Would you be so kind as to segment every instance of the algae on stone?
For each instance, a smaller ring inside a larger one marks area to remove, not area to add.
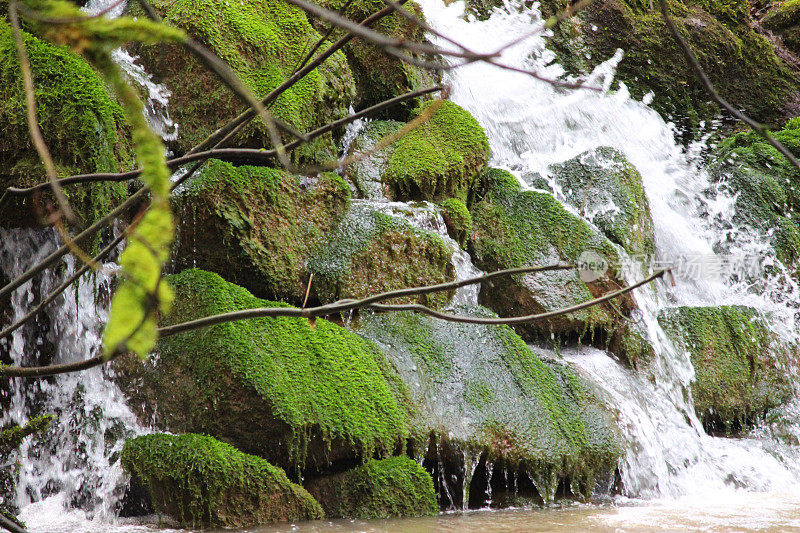
[[[791,396],[786,369],[796,364],[793,350],[780,344],[765,322],[754,309],[740,306],[720,306],[716,307],[682,307],[667,309],[659,313],[659,321],[674,341],[689,353],[696,375],[692,388],[696,413],[710,432],[735,432],[763,417],[768,410],[785,402]]]
[[[623,154],[612,148],[602,147],[581,154],[563,163],[551,166],[550,171],[569,203],[581,211],[582,217],[592,222],[613,242],[623,247],[629,254],[637,256],[651,256],[655,250],[652,219],[641,176],[634,166],[629,163]]]
[[[450,198],[440,203],[442,210],[442,215],[448,230],[450,237],[463,247],[469,234],[471,233],[472,227],[472,217],[464,202],[456,198]]]
[[[234,2],[223,0],[158,0],[153,3],[166,22],[181,27],[229,64],[242,80],[261,99],[288,78],[321,36],[311,26],[303,10],[280,0],[242,0]],[[148,71],[173,92],[170,103],[173,117],[179,124],[180,137],[175,147],[180,151],[188,150],[240,112],[245,107],[216,77],[180,47],[160,45],[156,47],[140,47],[136,49]],[[343,54],[338,52],[281,95],[269,109],[272,114],[302,132],[307,132],[346,115],[354,90],[352,75]],[[301,159],[322,160],[337,155],[329,133],[297,151]],[[266,126],[260,118],[240,134],[239,144],[252,147],[262,147],[270,144]]]
[[[390,452],[410,435],[413,409],[400,382],[379,351],[371,344],[327,320],[318,319],[312,324],[303,319],[281,317],[252,319],[221,324],[161,339],[151,359],[144,364],[135,359],[120,359],[116,364],[116,378],[136,413],[165,431],[206,433],[230,443],[245,452],[260,455],[293,475],[303,471],[328,471],[339,463],[348,464]],[[165,325],[225,312],[257,307],[287,305],[254,298],[247,290],[222,280],[218,275],[192,268],[167,279],[177,292],[172,312],[164,321]]]
[[[433,481],[429,473],[415,461],[406,457],[392,457],[381,460],[372,460],[355,469],[328,477],[312,480],[307,487],[310,493],[320,502],[328,518],[353,518],[366,519],[436,515],[438,509]]]
[[[457,455],[467,454],[514,468],[524,464],[529,474],[549,480],[540,486],[541,496],[547,501],[552,499],[556,481],[567,478],[584,485],[585,497],[591,493],[599,476],[614,470],[620,450],[614,425],[574,373],[565,365],[557,361],[543,362],[510,327],[451,323],[407,312],[361,317],[355,327],[359,334],[376,343],[387,355],[409,387],[413,398],[422,407],[422,420],[441,440],[458,449]],[[479,316],[497,316],[482,308],[459,308],[458,313]]]
[[[358,298],[390,290],[448,282],[454,280],[454,270],[450,261],[452,251],[437,234],[414,228],[402,219],[382,213],[367,203],[354,202],[350,210],[324,242],[317,246],[310,255],[307,268],[314,275],[312,289],[320,301],[326,302],[349,298]],[[447,302],[452,293],[444,292],[417,296],[413,300],[428,305],[440,306]]]
[[[122,109],[109,95],[104,82],[87,62],[66,48],[47,43],[23,31],[34,80],[38,119],[45,142],[48,146],[60,176],[85,173],[123,171],[132,163],[132,153]],[[0,190],[9,186],[26,187],[46,181],[45,170],[29,136],[21,73],[10,25],[0,17],[0,124],[3,134],[0,138]],[[89,223],[107,212],[126,191],[125,184],[112,182],[96,182],[70,186],[64,190],[72,208]],[[31,225],[39,223],[33,198],[11,198],[0,212],[0,222],[5,226]],[[50,200],[40,200],[40,208]]]
[[[126,441],[121,456],[123,468],[147,488],[156,510],[177,519],[182,527],[247,527],[276,522],[321,519],[324,515],[322,508],[304,488],[289,481],[284,471],[261,458],[243,453],[231,446],[208,436],[192,434],[177,435],[161,434],[149,434]]]

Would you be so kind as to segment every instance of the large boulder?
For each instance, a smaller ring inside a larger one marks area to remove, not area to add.
[[[370,204],[354,201],[351,209],[325,241],[313,250],[308,261],[308,269],[314,276],[312,284],[313,293],[319,301],[326,302],[349,298],[359,298],[393,289],[443,283],[454,279],[454,268],[450,261],[453,251],[438,234],[414,228],[406,221],[378,210]],[[438,306],[446,304],[453,291],[419,296],[415,298],[406,298],[428,305]]]
[[[185,528],[209,527],[241,528],[271,523],[321,519],[324,515],[322,508],[304,488],[289,481],[284,471],[261,458],[243,453],[229,445],[207,436],[191,434],[180,435],[150,434],[126,441],[121,454],[121,461],[124,469],[146,487],[156,511],[174,518]]]
[[[629,254],[637,256],[652,256],[655,251],[652,217],[640,173],[627,160],[623,154],[612,148],[602,147],[583,153],[563,163],[551,166],[550,170],[555,181],[570,204],[580,211],[582,217],[592,222],[613,242],[623,247]]]
[[[307,487],[310,493],[320,502],[328,518],[352,518],[369,519],[436,515],[438,509],[434,485],[430,475],[423,467],[413,460],[406,457],[394,457],[381,460],[372,460],[355,469],[328,477],[312,480]]]
[[[343,47],[356,83],[356,95],[354,106],[358,111],[410,91],[430,87],[436,83],[437,75],[434,71],[423,68],[389,54],[380,47],[364,39],[355,38]],[[425,31],[421,26],[398,14],[390,14],[371,26],[372,29],[390,37],[407,41],[425,42]],[[339,13],[357,23],[387,6],[382,0],[325,0],[318,3],[324,7]],[[409,101],[382,111],[379,117],[406,120],[410,117],[416,102]],[[402,6],[408,13],[424,22],[423,10],[415,1],[409,1]],[[425,61],[431,58],[411,53],[413,58]],[[321,31],[328,24],[318,22]],[[335,32],[334,36],[340,36],[343,32]]]
[[[152,3],[166,22],[182,28],[229,64],[242,81],[259,97],[263,97],[289,77],[321,36],[311,26],[303,11],[281,0],[243,0],[232,3],[224,0],[158,0]],[[160,44],[156,46],[135,48],[147,71],[172,92],[170,106],[173,118],[178,122],[180,136],[172,145],[177,151],[187,151],[244,109],[241,100],[230,92],[217,77],[178,45]],[[354,93],[353,78],[343,53],[338,52],[286,91],[269,109],[272,114],[302,132],[307,132],[346,115]],[[301,159],[322,160],[337,155],[329,133],[296,151]],[[262,148],[271,144],[266,126],[260,118],[240,133],[237,145]]]
[[[49,148],[59,176],[86,173],[123,171],[132,165],[132,153],[122,109],[108,94],[105,83],[87,62],[66,48],[49,44],[23,31],[34,81],[38,120],[44,140]],[[47,181],[44,167],[29,135],[21,72],[10,25],[0,18],[0,128],[4,132],[0,138],[0,192],[10,186],[25,187]],[[65,187],[65,192],[74,210],[86,222],[90,222],[106,213],[126,191],[125,184],[110,182],[96,182]],[[0,225],[7,227],[38,224],[49,214],[48,210],[54,201],[48,193],[41,197],[6,197],[0,211]]]
[[[578,216],[572,214],[550,194],[536,191],[523,191],[515,177],[505,171],[491,169],[485,173],[481,186],[475,188],[472,210],[473,230],[469,240],[469,250],[476,265],[485,272],[523,266],[548,265],[566,262],[574,264],[589,257],[609,268],[584,281],[576,270],[564,270],[499,278],[483,285],[480,294],[480,302],[503,316],[514,316],[553,311],[593,299],[625,285],[619,270],[620,258],[612,242]],[[526,324],[518,329],[528,336],[550,338],[552,334],[579,337],[585,333],[604,332],[609,338],[636,305],[629,294],[614,301],[550,319]]]
[[[664,310],[659,315],[658,320],[676,344],[688,352],[695,370],[696,378],[692,385],[696,413],[708,431],[716,433],[733,433],[761,419],[769,410],[786,402],[792,394],[787,370],[796,366],[796,355],[793,350],[783,345],[770,330],[766,322],[754,309],[740,306],[720,306],[716,307],[681,307]]]
[[[616,79],[626,85],[634,98],[639,99],[653,91],[654,97],[651,106],[669,120],[693,131],[717,116],[720,110],[691,69],[664,23],[657,4],[641,0],[598,0],[585,7],[578,14],[557,24],[547,46],[556,53],[557,61],[571,74],[584,74],[622,49],[624,56],[616,71]],[[706,2],[669,0],[669,9],[677,26],[720,94],[735,107],[766,123],[775,124],[797,114],[796,94],[800,88],[796,63],[779,50],[759,28],[746,1],[726,2],[716,1]],[[546,18],[564,10],[570,3],[566,0],[545,0],[540,8]]]
[[[335,471],[374,456],[390,453],[411,434],[410,414],[413,410],[396,375],[373,345],[327,320],[319,319],[312,324],[308,320],[282,317],[253,319],[216,325],[162,339],[146,363],[135,358],[121,359],[116,365],[116,379],[136,414],[163,431],[205,433],[232,444],[244,452],[261,456],[294,476],[302,472]],[[213,273],[192,269],[167,278],[177,294],[172,311],[163,324],[173,324],[215,314],[256,307],[287,305],[262,300]]]
[[[490,154],[490,149],[487,137],[481,126],[469,112],[449,101],[436,100],[424,103],[415,110],[415,117],[423,117],[424,121],[403,135],[395,142],[354,167],[352,180],[360,192],[368,197],[383,194],[394,200],[418,200],[441,201],[452,197],[465,199],[476,178],[486,167]],[[351,147],[351,153],[357,154],[366,151],[371,151],[383,139],[401,129],[404,124],[394,121],[371,123]]]
[[[613,473],[620,452],[616,427],[577,375],[561,362],[551,359],[544,361],[509,327],[452,323],[411,313],[362,316],[354,326],[357,332],[380,347],[408,385],[414,402],[421,406],[423,424],[434,436],[431,445],[415,452],[434,471],[443,507],[484,507],[486,490],[490,484],[496,497],[503,491],[513,492],[510,476],[523,480],[532,479],[540,500],[551,501],[560,482],[572,483],[575,497],[590,496],[598,482]],[[455,312],[478,317],[497,316],[483,308],[460,308]],[[492,476],[492,464],[497,477]]]

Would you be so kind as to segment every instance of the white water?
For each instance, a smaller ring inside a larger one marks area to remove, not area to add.
[[[721,194],[704,195],[710,187],[708,175],[693,157],[698,147],[685,151],[674,141],[674,129],[644,103],[632,100],[624,86],[615,92],[609,92],[615,68],[623,56],[620,50],[586,78],[586,84],[599,90],[566,91],[524,75],[478,62],[452,70],[445,78],[450,87],[452,100],[470,111],[487,131],[492,149],[492,165],[509,169],[521,178],[536,173],[549,179],[548,167],[600,146],[611,146],[623,152],[642,174],[655,226],[657,260],[676,263],[682,258],[702,257],[715,261],[714,247],[728,236],[736,240],[731,253],[748,253],[771,265],[777,263],[764,238],[732,223],[732,199]],[[800,459],[795,448],[775,450],[772,439],[724,439],[705,436],[686,391],[694,374],[688,356],[673,349],[655,320],[658,309],[669,306],[739,304],[752,306],[772,316],[772,327],[788,341],[797,341],[795,310],[798,299],[796,285],[783,272],[756,285],[708,275],[679,275],[677,287],[658,282],[656,292],[651,288],[638,290],[636,296],[649,334],[659,351],[653,372],[655,384],[619,367],[606,353],[590,350],[567,357],[603,390],[618,418],[628,446],[621,470],[627,494],[638,497],[678,497],[688,494],[709,496],[723,490],[796,491],[800,486]],[[517,37],[528,34],[541,20],[536,8],[497,9],[487,21],[466,20],[461,0],[445,6],[440,0],[421,1],[428,22],[439,32],[452,36],[475,52],[493,52]],[[551,79],[564,73],[545,47],[546,32],[506,49],[500,61],[514,67],[532,69]],[[642,278],[641,269],[632,264],[627,273],[628,281]],[[720,227],[732,228],[722,235]],[[439,40],[439,46],[453,47]]]

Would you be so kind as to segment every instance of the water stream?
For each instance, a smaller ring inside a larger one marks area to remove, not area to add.
[[[264,528],[253,531],[493,531],[505,530],[558,531],[591,528],[601,531],[698,529],[735,530],[769,527],[800,530],[800,455],[796,447],[774,438],[776,429],[764,425],[745,438],[725,439],[705,435],[687,391],[694,374],[688,356],[670,344],[655,318],[658,311],[668,306],[739,304],[755,307],[770,316],[772,327],[787,342],[796,342],[798,287],[779,266],[764,238],[732,222],[732,199],[713,187],[698,157],[699,146],[686,149],[675,142],[675,130],[645,103],[632,100],[624,87],[608,92],[621,51],[587,76],[587,83],[601,91],[563,91],[524,75],[477,63],[452,70],[446,77],[454,101],[469,110],[486,130],[493,150],[493,165],[511,170],[524,183],[535,174],[549,180],[559,199],[566,202],[548,168],[598,146],[611,146],[623,152],[642,174],[655,225],[657,259],[671,263],[687,257],[714,257],[722,240],[733,241],[726,253],[758,257],[762,264],[776,265],[773,276],[759,280],[706,276],[679,276],[675,287],[663,283],[636,292],[644,326],[658,352],[650,379],[626,368],[605,352],[593,348],[567,349],[561,355],[595,386],[615,415],[627,444],[621,470],[626,493],[612,505],[578,505],[540,510],[483,511],[421,519],[365,522],[336,521]],[[13,381],[0,423],[24,423],[40,412],[60,415],[45,447],[24,445],[19,456],[21,467],[17,502],[31,531],[146,531],[155,528],[153,519],[131,521],[114,517],[125,481],[117,459],[124,437],[147,431],[136,423],[119,392],[100,368],[41,382]],[[21,329],[8,341],[0,341],[0,349],[18,364],[70,361],[89,357],[98,351],[113,265],[82,279],[76,290],[69,290],[33,325]],[[429,24],[478,51],[493,51],[541,21],[535,7],[496,10],[486,22],[464,19],[462,1],[445,4],[440,0],[421,0]],[[11,278],[57,247],[58,238],[51,230],[0,230],[0,273]],[[479,274],[464,251],[448,237],[441,215],[433,204],[401,204],[372,199],[369,206],[405,219],[416,227],[438,233],[454,251],[453,264],[459,279]],[[532,68],[551,78],[564,73],[545,46],[546,31],[506,50],[501,61],[517,67]],[[151,122],[166,139],[178,132],[165,110],[169,90],[157,85],[121,51],[116,58],[149,94]],[[14,320],[76,268],[69,258],[58,268],[30,281],[12,295],[10,322]],[[800,437],[798,407],[786,405],[784,417],[793,422],[786,431]],[[454,304],[477,303],[475,288],[458,291]],[[628,281],[640,280],[644,269],[633,261],[625,272]],[[109,2],[91,1],[87,9],[100,9]]]

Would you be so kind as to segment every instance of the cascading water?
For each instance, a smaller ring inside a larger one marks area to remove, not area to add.
[[[604,352],[592,349],[568,352],[567,359],[599,387],[617,415],[627,444],[627,453],[621,469],[627,494],[638,497],[676,497],[687,493],[707,495],[725,488],[741,488],[752,491],[798,490],[800,456],[794,448],[778,446],[772,439],[724,439],[707,436],[696,416],[687,390],[694,373],[688,356],[672,347],[655,319],[659,309],[670,306],[739,304],[755,307],[772,318],[771,327],[788,342],[795,342],[797,286],[779,265],[765,239],[732,222],[732,199],[710,185],[708,174],[693,156],[699,149],[683,150],[675,141],[675,130],[644,103],[632,100],[623,84],[617,92],[609,92],[616,67],[623,56],[620,50],[584,79],[590,90],[565,91],[518,73],[477,62],[451,70],[445,76],[453,101],[469,110],[486,130],[492,149],[494,166],[510,169],[523,182],[536,175],[550,181],[558,199],[568,203],[550,176],[549,167],[601,146],[617,148],[641,172],[655,225],[657,259],[674,263],[685,257],[719,259],[715,252],[721,242],[732,239],[736,244],[727,248],[726,253],[759,257],[762,265],[775,265],[777,273],[754,284],[752,279],[735,282],[727,277],[679,277],[676,288],[665,285],[639,290],[636,296],[648,333],[657,351],[653,383],[621,367]],[[443,3],[439,0],[425,0],[421,3],[430,26],[477,52],[493,52],[518,37],[529,34],[542,21],[536,7],[512,5],[496,9],[486,21],[478,21],[463,16],[464,2]],[[556,78],[564,73],[546,46],[545,31],[503,51],[501,62],[513,67],[534,70],[545,77]],[[641,278],[641,267],[631,263],[625,275],[629,282]],[[453,48],[450,43],[433,38],[437,45]]]

